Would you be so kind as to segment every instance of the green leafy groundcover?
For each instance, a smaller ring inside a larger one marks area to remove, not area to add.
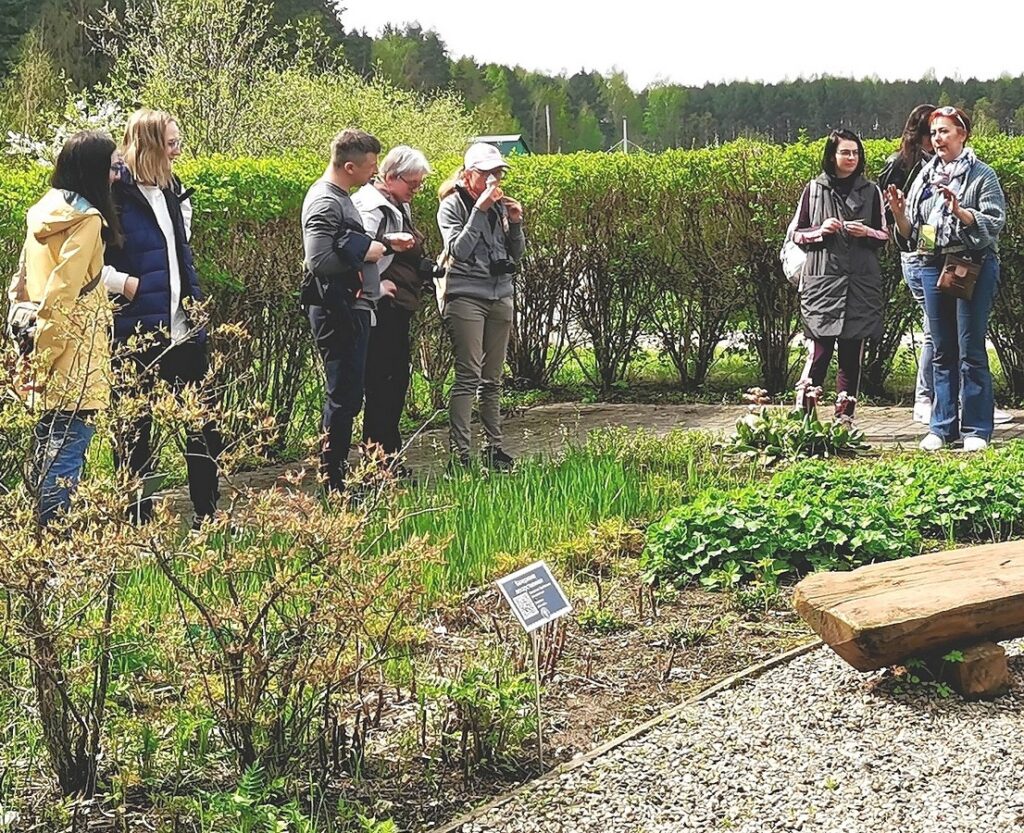
[[[844,570],[875,561],[894,559],[916,554],[933,545],[1003,541],[1024,534],[1024,442],[1016,441],[983,454],[899,455],[879,461],[862,461],[845,465],[829,460],[803,460],[774,475],[769,481],[733,489],[708,492],[692,503],[677,508],[649,528],[644,564],[648,577],[681,584],[696,580],[711,586],[727,586],[747,580],[774,581],[780,576],[819,570]]]

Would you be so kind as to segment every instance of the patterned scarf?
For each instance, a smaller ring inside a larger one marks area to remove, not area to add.
[[[965,146],[957,158],[947,163],[943,162],[937,154],[923,166],[911,189],[908,201],[910,205],[912,222],[920,221],[920,204],[934,197],[939,187],[944,186],[950,189],[960,199],[970,172],[977,158],[972,148]],[[935,228],[936,233],[935,242],[937,247],[947,247],[954,239],[954,229],[953,218],[946,200],[940,197],[933,206],[925,222]]]

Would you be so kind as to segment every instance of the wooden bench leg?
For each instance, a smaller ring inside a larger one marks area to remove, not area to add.
[[[992,699],[1006,692],[1010,684],[1008,667],[1005,650],[1001,645],[988,641],[984,641],[962,649],[964,657],[962,662],[946,662],[937,656],[928,662],[929,666],[966,699]]]

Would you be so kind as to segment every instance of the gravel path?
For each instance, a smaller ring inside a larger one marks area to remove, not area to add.
[[[665,833],[727,830],[748,833],[795,830],[818,833],[988,833],[1024,830],[1024,690],[1024,641],[1006,643],[1016,687],[994,702],[966,703],[956,695],[944,700],[924,691],[898,695],[872,690],[869,682],[880,675],[855,672],[827,648],[815,650],[685,710],[643,736],[554,779],[538,782],[509,803],[460,828],[462,833],[556,831],[615,833]]]

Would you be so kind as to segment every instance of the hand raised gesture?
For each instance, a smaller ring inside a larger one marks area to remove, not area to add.
[[[884,192],[884,196],[888,204],[894,215],[903,215],[906,211],[906,198],[903,192],[894,185],[889,185]]]

